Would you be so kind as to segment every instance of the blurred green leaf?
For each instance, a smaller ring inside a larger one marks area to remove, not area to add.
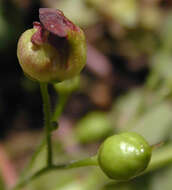
[[[0,190],[5,190],[6,189],[5,186],[3,179],[1,178],[1,174],[0,176]]]
[[[172,109],[169,103],[170,102],[164,102],[159,105],[157,105],[148,110],[135,124],[132,128],[131,130],[137,132],[142,135],[147,139],[150,144],[155,144],[165,140],[168,136],[171,128],[172,123],[172,119],[171,115],[172,113]]]
[[[172,166],[169,167],[164,169],[162,169],[162,170],[155,173],[151,179],[151,190],[163,190],[161,189],[167,190],[171,190],[172,188]]]
[[[125,95],[120,97],[117,102],[113,105],[112,110],[110,114],[112,122],[113,123],[115,128],[120,131],[127,128],[132,123],[133,123],[140,111],[142,102],[144,97],[143,98],[143,93],[142,89],[137,89],[131,91]]]
[[[81,143],[90,143],[104,139],[106,137],[111,134],[112,130],[111,124],[107,115],[105,112],[95,111],[89,113],[80,120],[77,124],[75,129],[76,137]]]
[[[145,175],[145,176],[138,177],[132,180],[125,182],[111,182],[106,184],[103,189],[100,190],[150,190],[149,185],[149,181],[150,177],[149,175]]]
[[[109,6],[109,10],[106,10],[115,18],[113,19],[117,19],[119,22],[120,23],[125,26],[132,27],[136,25],[138,21],[138,13],[139,15],[138,6],[138,1],[136,0],[127,0],[123,1],[119,0],[114,0],[116,1],[110,1]],[[106,0],[105,2],[107,2]]]
[[[172,13],[170,9],[170,13],[169,11],[165,19],[164,20],[163,24],[162,22],[163,26],[162,25],[160,33],[160,37],[162,44],[163,51],[164,50],[168,51],[168,52],[172,50],[172,34],[171,36],[172,30],[172,21],[171,23],[172,17]]]
[[[168,81],[170,82],[167,82],[172,84],[172,63],[171,65],[172,61],[172,55],[168,54],[170,53],[162,52],[161,51],[159,52],[153,56],[152,61],[152,68],[155,73],[159,76],[159,79],[164,79]]]
[[[119,0],[112,1],[102,0],[85,0],[90,4],[99,12],[104,15],[106,15],[111,18],[118,21],[121,25],[133,28],[137,24],[138,20],[139,9],[138,8],[139,5],[137,0],[127,0],[123,1]]]
[[[63,11],[66,16],[70,19],[76,24],[81,26],[84,27],[95,24],[98,20],[98,16],[96,12],[92,8],[88,7],[85,5],[84,0],[62,0],[55,3],[57,4],[57,8]]]

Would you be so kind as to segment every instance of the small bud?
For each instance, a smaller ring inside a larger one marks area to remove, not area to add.
[[[56,9],[48,8],[40,8],[39,13],[40,22],[33,22],[34,27],[24,32],[21,36],[18,42],[17,53],[18,58],[21,66],[25,74],[29,77],[40,82],[56,82],[61,81],[72,78],[80,73],[85,64],[86,60],[86,47],[85,36],[83,32],[79,27],[75,25],[64,16],[62,12]]]

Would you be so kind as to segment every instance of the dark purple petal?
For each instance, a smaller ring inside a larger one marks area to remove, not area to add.
[[[75,26],[72,22],[67,19],[61,11],[56,9],[50,8],[40,8],[39,11],[40,24],[39,22],[34,22],[33,24],[34,26],[37,30],[33,35],[31,39],[32,43],[37,44],[35,45],[40,45],[43,43],[47,42],[53,46],[60,51],[62,55],[65,48],[66,51],[68,48],[68,40],[67,38],[68,32],[73,31],[80,31],[79,27]]]
[[[79,30],[77,26],[76,26],[64,16],[64,14],[59,10],[51,8],[40,8],[39,11],[39,18],[41,23],[45,29],[53,34],[58,36],[59,37],[67,37],[67,34],[69,30],[73,30],[77,31]]]

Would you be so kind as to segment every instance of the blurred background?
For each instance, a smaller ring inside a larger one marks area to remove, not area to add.
[[[80,78],[80,84],[77,91],[73,92],[68,101],[60,120],[60,127],[58,131],[53,133],[54,149],[54,159],[59,163],[86,157],[95,154],[101,142],[108,136],[122,131],[131,130],[142,134],[151,145],[164,142],[162,149],[167,148],[172,151],[172,1],[168,0],[52,0],[0,0],[0,58],[1,62],[0,79],[0,176],[0,189],[5,189],[14,185],[20,173],[27,164],[43,136],[43,125],[42,102],[38,84],[25,77],[18,63],[16,52],[18,37],[27,29],[32,28],[33,21],[39,21],[38,12],[39,7],[49,7],[61,9],[66,16],[85,31],[87,42],[87,64]],[[97,167],[54,172],[41,177],[30,184],[24,189],[37,190],[129,190],[161,190],[171,190],[172,184],[172,165],[125,183],[113,184]],[[44,165],[45,148],[42,148],[35,162],[27,173],[29,175]],[[52,104],[54,108],[59,97],[51,85],[49,89],[51,96]]]

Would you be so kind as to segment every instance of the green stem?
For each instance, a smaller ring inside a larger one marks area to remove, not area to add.
[[[46,83],[40,83],[40,87],[43,101],[44,120],[45,124],[44,122],[45,128],[45,134],[47,149],[47,166],[51,166],[52,164],[52,150],[51,133],[51,120],[50,103],[48,91],[48,84]]]
[[[21,180],[16,186],[13,190],[17,190],[22,187],[23,187],[29,183],[31,181],[37,178],[50,171],[56,170],[67,169],[82,167],[89,166],[98,166],[97,157],[98,156],[92,156],[94,157],[87,158],[82,160],[70,162],[70,163],[58,165],[51,165],[50,167],[46,167],[40,170],[31,176],[27,178]],[[172,164],[172,145],[168,145],[164,147],[155,152],[154,153],[152,157],[151,161],[148,167],[145,171],[145,172],[140,175],[142,175],[155,170],[166,166],[170,164]],[[113,183],[115,184],[119,182],[120,181],[114,181]]]
[[[50,167],[46,167],[38,171],[34,174],[31,176],[24,179],[19,182],[13,190],[17,190],[23,187],[29,183],[33,180],[41,176],[50,171],[56,170],[67,169],[82,167],[89,166],[96,166],[98,165],[97,160],[97,156],[92,156],[94,157],[87,158],[82,160],[74,161],[70,163],[57,165],[51,165]]]
[[[51,121],[57,121],[62,112],[67,101],[70,94],[65,94],[59,93],[59,97],[58,104],[57,103],[55,111],[51,119]],[[27,167],[25,168],[20,177],[21,181],[24,177],[25,175],[26,177],[26,172],[27,174],[29,170],[32,169],[33,165],[34,164],[37,157],[41,151],[42,151],[46,144],[46,137],[45,139],[44,137],[42,141],[34,153]]]
[[[55,121],[58,120],[58,119],[61,114],[68,99],[69,95],[70,94],[65,94],[59,93],[59,100],[54,113],[51,119],[51,121]],[[21,175],[21,177],[25,176],[26,172],[32,168],[35,161],[40,152],[42,151],[46,144],[46,140],[45,142],[46,139],[44,138],[34,153],[28,165],[24,170]]]
[[[32,156],[31,159],[28,164],[26,168],[25,168],[20,176],[20,179],[24,178],[24,176],[26,176],[29,171],[30,170],[31,170],[34,164],[36,159],[39,154],[43,149],[46,143],[45,138],[41,141],[41,142]]]
[[[58,165],[53,169],[59,169],[57,168],[62,169],[68,169],[81,167],[92,166],[98,166],[97,157],[97,156],[98,155],[94,156],[80,160],[71,162],[69,164],[63,165],[63,168],[60,168],[60,165]]]
[[[172,164],[172,144],[168,144],[170,145],[166,145],[166,146],[161,148],[155,152],[154,152],[150,163],[148,167],[145,171],[144,173],[146,173],[154,171],[154,170],[162,168],[170,164]]]
[[[61,114],[68,99],[69,95],[68,93],[64,94],[65,93],[60,93],[59,91],[58,98],[58,102],[55,108],[55,109],[54,113],[52,117],[52,121],[57,121],[59,118]]]

